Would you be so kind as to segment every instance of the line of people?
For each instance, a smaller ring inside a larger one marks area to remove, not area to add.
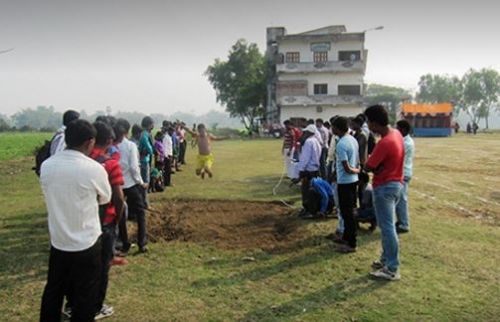
[[[161,130],[157,132],[153,141],[151,134],[155,124],[151,117],[144,117],[140,125],[134,124],[129,140],[130,124],[126,119],[116,119],[110,116],[99,116],[93,124],[80,118],[78,112],[70,110],[63,114],[63,127],[56,132],[50,144],[50,156],[41,165],[40,180],[48,212],[48,222],[51,244],[48,277],[42,298],[40,321],[60,321],[64,297],[67,301],[62,312],[73,321],[94,321],[114,314],[114,309],[105,303],[109,280],[109,272],[112,265],[123,265],[127,263],[125,257],[133,244],[128,239],[127,218],[137,221],[137,244],[139,253],[147,253],[146,212],[148,208],[147,191],[163,191],[164,187],[171,186],[171,171],[180,171],[180,164],[185,164],[186,141],[184,124],[164,122]]]
[[[410,135],[411,129],[410,124],[405,120],[397,121],[397,130],[390,128],[388,113],[382,105],[373,105],[363,113],[351,119],[339,116],[332,117],[329,123],[319,119],[315,121],[309,120],[307,125],[302,131],[287,120],[284,124],[286,128],[282,150],[288,175],[294,184],[300,182],[303,208],[298,216],[305,218],[325,218],[336,206],[338,221],[335,233],[329,236],[338,244],[337,251],[341,253],[351,253],[357,250],[357,228],[359,222],[370,222],[372,231],[377,223],[381,230],[382,254],[379,260],[373,262],[371,276],[392,281],[400,279],[399,266],[399,244],[397,234],[409,232],[408,195],[408,188],[412,175],[412,163],[414,152],[414,143]],[[376,144],[374,135],[381,137]],[[372,173],[372,183],[370,184],[370,177],[368,173]]]

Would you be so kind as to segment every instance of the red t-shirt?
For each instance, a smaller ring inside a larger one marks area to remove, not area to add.
[[[90,157],[103,165],[108,175],[108,179],[111,186],[124,185],[124,180],[122,172],[121,167],[118,160],[109,156],[104,150],[98,148],[94,148],[91,153]],[[109,224],[115,222],[116,216],[116,210],[114,204],[111,202],[106,205],[105,216],[102,224]]]
[[[366,165],[371,168],[376,169],[380,167],[380,172],[374,173],[373,182],[373,187],[376,187],[388,182],[395,181],[403,181],[404,146],[403,138],[399,131],[392,129],[390,129],[389,133],[385,136],[376,144],[374,149],[367,161]]]

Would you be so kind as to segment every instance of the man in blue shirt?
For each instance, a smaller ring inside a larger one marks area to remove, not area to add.
[[[340,244],[337,250],[342,253],[348,253],[355,252],[356,248],[356,224],[354,218],[354,210],[356,203],[359,167],[359,148],[356,139],[348,133],[348,120],[344,117],[338,117],[332,125],[333,133],[339,137],[339,140],[336,147],[336,160],[337,186],[339,198],[339,204],[340,212],[344,221],[344,232],[342,238],[344,242]]]
[[[310,124],[304,129],[303,134],[305,141],[302,148],[297,166],[297,171],[299,172],[299,176],[301,180],[301,187],[303,208],[304,208],[300,215],[302,217],[311,217],[310,201],[309,198],[310,180],[319,176],[319,171],[321,151],[321,146],[317,139],[315,138],[316,128],[314,124]]]
[[[333,189],[330,183],[323,179],[319,178],[312,178],[310,186],[311,184],[310,193],[312,194],[311,199],[311,210],[312,214],[316,217],[321,218],[326,217],[327,214],[332,211],[334,203]]]
[[[400,234],[409,232],[409,220],[408,197],[408,189],[412,174],[414,151],[414,142],[409,134],[411,131],[411,126],[408,121],[404,120],[397,121],[397,128],[403,137],[404,149],[403,180],[403,186],[400,197],[396,205],[396,215],[397,219],[396,226],[396,231]]]

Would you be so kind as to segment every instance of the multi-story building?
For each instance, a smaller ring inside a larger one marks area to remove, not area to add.
[[[364,84],[364,76],[366,68],[367,52],[364,47],[365,32],[347,33],[344,25],[326,27],[298,34],[287,34],[286,29],[282,27],[275,27],[267,28],[267,48],[266,55],[269,69],[268,88],[268,97],[266,111],[266,122],[271,123],[282,122],[287,119],[313,119],[322,118],[326,120],[335,115],[350,116],[356,115],[362,111]]]

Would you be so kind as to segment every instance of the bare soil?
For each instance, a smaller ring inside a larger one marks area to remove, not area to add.
[[[176,240],[200,243],[211,243],[222,249],[260,249],[271,251],[290,247],[304,238],[304,230],[303,223],[293,214],[291,209],[279,203],[269,202],[229,201],[225,200],[173,200],[166,202],[153,204],[154,210],[147,213],[148,238],[151,242]]]

